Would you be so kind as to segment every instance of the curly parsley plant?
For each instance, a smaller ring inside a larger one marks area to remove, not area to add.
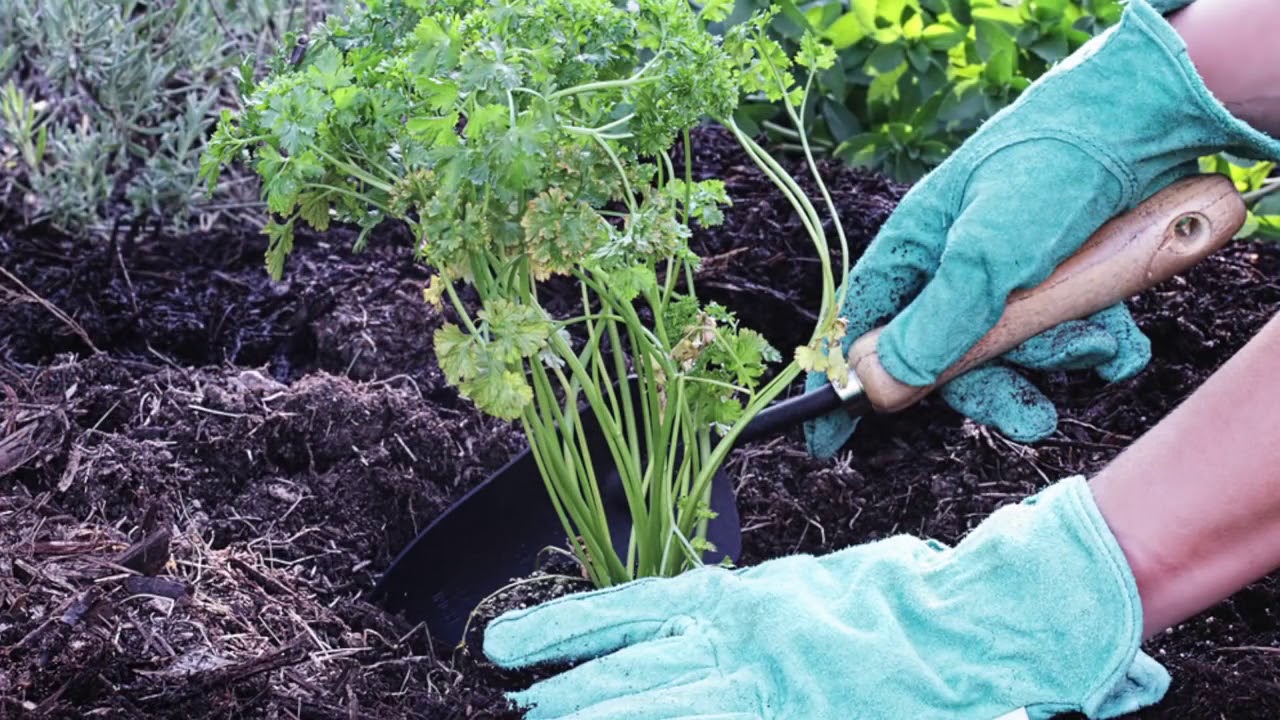
[[[725,16],[728,3],[707,3],[697,12],[684,0],[493,0],[372,0],[316,35],[300,63],[283,65],[245,94],[243,111],[223,115],[201,169],[209,182],[231,161],[254,164],[270,209],[268,269],[280,277],[299,221],[323,231],[335,220],[370,230],[391,219],[408,224],[420,259],[438,271],[424,293],[429,303],[450,307],[458,320],[435,332],[434,347],[447,380],[486,413],[521,422],[575,553],[595,583],[604,586],[648,575],[670,575],[701,562],[711,479],[744,423],[806,369],[829,367],[837,378],[844,360],[817,352],[823,337],[838,338],[835,288],[819,214],[791,177],[731,120],[742,94],[763,92],[782,101],[797,121],[809,87],[796,86],[793,61],[764,33],[764,15],[720,38],[704,28]],[[727,125],[800,213],[825,265],[824,301],[815,341],[761,387],[768,363],[781,358],[759,333],[739,326],[732,312],[696,299],[690,224],[716,225],[729,198],[720,180],[692,181],[689,129],[709,118]],[[625,487],[634,527],[627,554],[614,552],[579,410],[585,405],[598,419]],[[574,317],[554,318],[540,303],[540,288],[554,276],[568,276],[580,286],[581,308]],[[813,70],[832,65],[834,52],[810,38],[796,59]],[[670,156],[682,137],[683,157]]]

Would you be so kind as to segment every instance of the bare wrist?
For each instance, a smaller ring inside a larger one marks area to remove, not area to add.
[[[1190,57],[1208,88],[1237,118],[1272,136],[1280,136],[1280,43],[1275,42],[1276,27],[1280,27],[1280,4],[1270,0],[1199,0],[1170,16],[1170,23],[1186,43]]]

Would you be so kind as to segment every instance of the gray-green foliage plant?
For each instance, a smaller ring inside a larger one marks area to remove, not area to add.
[[[264,0],[257,2],[229,0],[0,0],[0,198],[27,221],[47,220],[67,231],[89,230],[110,221],[147,219],[167,224],[184,222],[203,196],[197,175],[200,155],[219,110],[234,103],[244,60],[271,54],[288,32],[305,27],[307,12],[319,13],[328,5],[321,0]]]

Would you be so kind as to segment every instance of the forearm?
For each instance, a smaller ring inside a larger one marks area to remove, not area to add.
[[[1209,89],[1237,117],[1263,132],[1280,137],[1280,4],[1274,0],[1198,0],[1170,17],[1170,22],[1187,44],[1190,56]]]
[[[1276,358],[1280,357],[1280,321],[1277,317],[1180,406],[1109,465],[1090,482],[1098,505],[1130,562],[1142,601],[1147,636],[1192,616],[1280,566],[1280,406],[1280,382],[1276,375]]]

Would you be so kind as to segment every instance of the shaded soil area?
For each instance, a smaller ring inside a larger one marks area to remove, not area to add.
[[[551,576],[526,584],[478,614],[469,646],[455,650],[366,601],[365,595],[396,552],[438,513],[524,447],[517,428],[480,415],[446,386],[431,353],[431,333],[442,320],[420,297],[429,272],[413,263],[402,239],[390,230],[355,257],[343,231],[302,239],[282,283],[271,283],[262,269],[263,238],[250,230],[171,238],[126,238],[95,246],[30,230],[0,233],[0,477],[0,718],[515,718],[500,694],[530,682],[530,673],[504,673],[476,658],[474,638],[495,612],[583,587]],[[744,563],[796,552],[823,552],[905,531],[954,542],[990,512],[1068,474],[1095,471],[1175,406],[1268,320],[1280,301],[1280,249],[1241,241],[1132,302],[1135,317],[1154,342],[1153,364],[1133,380],[1110,386],[1084,373],[1046,373],[1034,378],[1061,410],[1060,430],[1044,443],[1022,446],[962,419],[932,399],[898,416],[868,419],[842,455],[824,462],[807,457],[799,431],[737,450],[731,462],[745,528]],[[727,304],[782,349],[804,340],[816,304],[818,266],[790,208],[722,135],[701,132],[694,144],[700,173],[725,178],[735,202],[723,227],[698,233],[702,293]],[[1149,644],[1176,679],[1167,700],[1134,718],[1280,718],[1280,576],[1270,576]],[[861,250],[901,197],[904,188],[867,174],[830,166],[826,171],[855,253]]]

